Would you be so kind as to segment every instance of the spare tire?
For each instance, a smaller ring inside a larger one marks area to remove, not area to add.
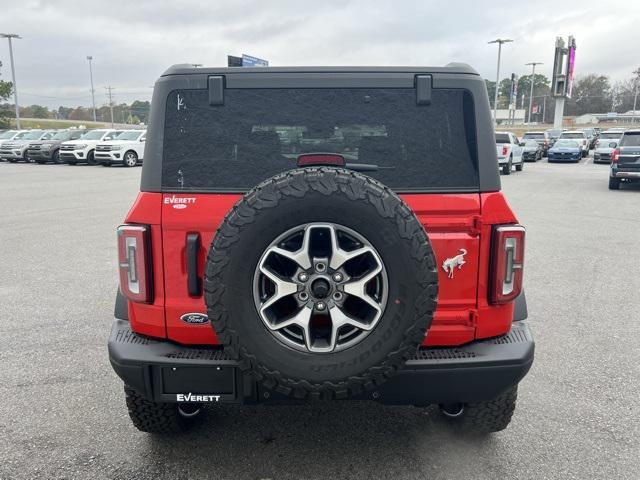
[[[437,304],[437,271],[435,257],[425,230],[409,207],[391,190],[367,176],[351,171],[327,167],[309,167],[274,176],[252,189],[229,211],[216,233],[208,253],[205,280],[205,298],[211,323],[226,351],[239,360],[240,368],[253,374],[262,387],[299,399],[346,398],[376,387],[402,368],[423,341]]]

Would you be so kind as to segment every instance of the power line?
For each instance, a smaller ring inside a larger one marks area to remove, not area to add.
[[[108,91],[109,104],[110,110],[111,125],[112,129],[114,127],[113,106],[113,99],[112,92],[113,88],[112,86],[108,86],[104,88]]]

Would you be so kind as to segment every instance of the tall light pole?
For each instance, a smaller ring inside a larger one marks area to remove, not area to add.
[[[494,106],[494,124],[498,125],[497,124],[497,104],[498,100],[499,80],[500,68],[501,52],[502,44],[512,42],[514,41],[510,39],[494,39],[496,40],[489,41],[488,44],[492,44],[497,43],[498,45],[498,53],[497,68],[495,89]]]
[[[530,92],[530,98],[529,105],[528,118],[527,123],[531,124],[531,115],[532,105],[533,93],[535,78],[535,69],[536,65],[541,65],[544,63],[540,62],[531,62],[524,65],[531,65],[532,67],[531,81]]]
[[[89,63],[90,74],[91,90],[92,97],[93,119],[94,123],[96,120],[95,95],[94,97],[94,88],[92,72],[92,61],[93,57],[92,56],[88,56],[86,57]]]
[[[632,127],[635,123],[636,111],[637,100],[638,94],[638,85],[640,78],[640,68],[639,68],[633,72],[636,76],[634,83],[635,89],[634,99],[633,106],[632,121],[631,119]]]
[[[12,38],[21,39],[20,35],[14,34],[0,33],[0,38],[7,38],[9,43],[10,60],[12,73],[12,81],[14,97],[15,108],[16,118],[16,127],[20,130],[20,121],[18,101],[17,86],[15,74],[14,60],[13,56],[12,45]]]

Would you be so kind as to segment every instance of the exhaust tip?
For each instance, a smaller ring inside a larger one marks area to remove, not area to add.
[[[190,403],[182,403],[178,405],[178,413],[183,417],[187,418],[191,418],[197,416],[201,412],[202,408],[202,404]]]
[[[454,403],[450,404],[442,404],[439,406],[441,411],[443,415],[449,418],[457,418],[463,415],[465,408],[464,403]]]

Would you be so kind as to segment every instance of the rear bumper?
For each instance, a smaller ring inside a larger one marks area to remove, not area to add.
[[[478,341],[458,347],[420,349],[401,371],[376,390],[368,392],[355,399],[369,399],[388,404],[424,405],[436,403],[475,402],[492,399],[521,380],[531,367],[534,356],[534,341],[527,325],[517,321],[507,335],[488,340]],[[237,362],[220,349],[179,345],[174,343],[140,336],[131,331],[129,323],[124,320],[114,320],[108,345],[110,362],[118,376],[128,385],[150,400],[161,402],[187,401],[188,394],[205,396],[207,401],[230,403],[265,403],[286,401],[273,392],[264,390],[248,375],[242,373]]]
[[[627,170],[620,170],[617,168],[611,168],[611,178],[631,179],[640,180],[640,170],[629,171]]]

